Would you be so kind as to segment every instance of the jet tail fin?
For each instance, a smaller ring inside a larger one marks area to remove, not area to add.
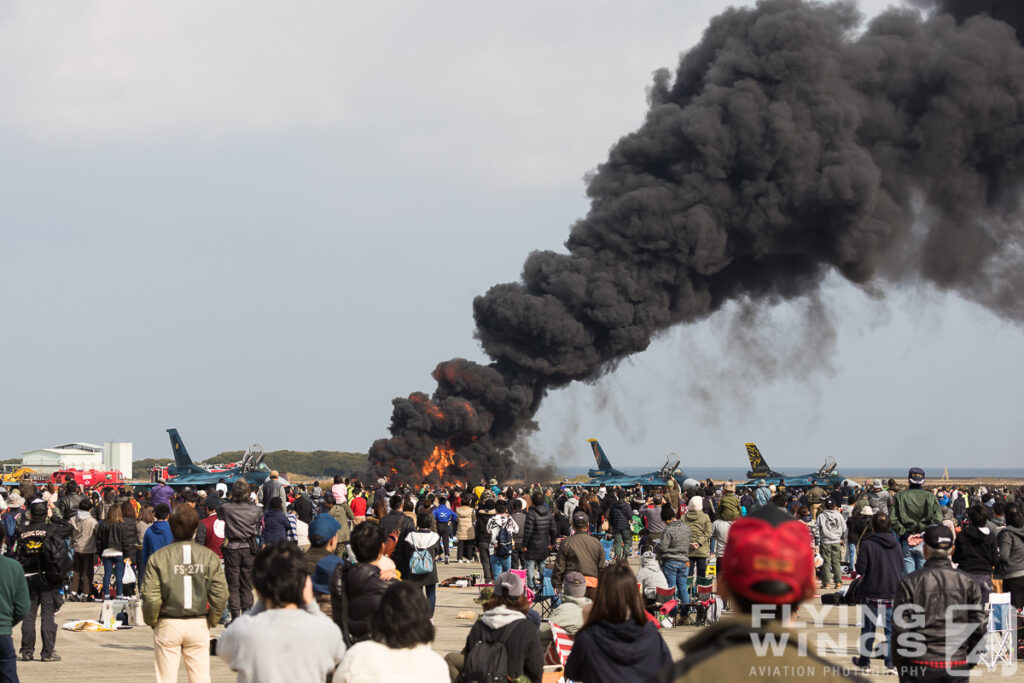
[[[769,474],[771,471],[755,443],[745,444],[751,468],[752,476],[756,476],[760,474]]]
[[[609,472],[613,471],[614,469],[608,459],[599,443],[596,439],[588,439],[588,443],[590,443],[598,470]]]
[[[194,471],[202,471],[193,462],[176,428],[167,429],[172,446],[173,453],[175,461],[175,467],[178,474],[186,473]]]

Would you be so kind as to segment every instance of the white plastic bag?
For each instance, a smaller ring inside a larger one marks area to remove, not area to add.
[[[122,579],[122,584],[135,584],[137,580],[136,574],[133,569],[131,563],[126,563]]]

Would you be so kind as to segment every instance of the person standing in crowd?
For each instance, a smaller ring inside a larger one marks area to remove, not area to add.
[[[22,622],[21,631],[20,659],[27,662],[33,659],[36,635],[35,630],[36,614],[40,615],[40,629],[42,641],[40,660],[46,662],[60,661],[60,656],[54,651],[57,632],[54,616],[63,603],[58,591],[61,586],[51,584],[45,576],[46,568],[43,549],[47,536],[55,532],[47,527],[48,504],[40,499],[28,503],[27,518],[17,528],[17,556],[23,570],[29,594],[29,606]]]
[[[814,595],[815,580],[809,532],[803,524],[777,506],[769,505],[735,521],[730,530],[728,546],[718,571],[718,592],[736,610],[738,618],[721,620],[701,630],[682,645],[683,659],[667,666],[651,680],[655,683],[705,683],[711,681],[738,681],[751,679],[753,671],[782,672],[765,674],[765,679],[825,679],[839,681],[862,681],[818,655],[788,627],[800,604]],[[770,641],[772,647],[760,647]]]
[[[86,497],[81,494],[77,482],[71,481],[65,485],[65,493],[59,499],[56,506],[57,512],[64,520],[70,521],[77,515],[79,503]]]
[[[155,670],[157,683],[169,683],[178,681],[179,663],[183,656],[190,683],[208,683],[210,679],[210,630],[220,621],[228,596],[227,586],[220,560],[215,553],[193,541],[199,522],[198,512],[189,505],[178,505],[170,515],[168,525],[172,533],[172,542],[156,550],[147,560],[145,577],[141,585],[142,608],[145,623],[153,628]]]
[[[312,520],[314,513],[314,507],[311,499],[306,491],[304,486],[300,486],[299,492],[292,503],[293,509],[298,519],[308,525]]]
[[[661,517],[662,503],[662,497],[656,494],[639,513],[644,526],[645,532],[645,537],[643,545],[643,550],[652,550],[660,544],[665,528],[665,524]]]
[[[572,523],[574,533],[560,541],[551,580],[554,586],[562,585],[569,572],[580,572],[584,577],[587,585],[586,596],[592,600],[597,591],[599,573],[606,565],[606,556],[604,548],[600,541],[588,533],[590,521],[586,513],[579,510],[573,513]]]
[[[903,555],[899,540],[891,530],[889,515],[879,512],[870,519],[874,533],[866,538],[861,547],[856,567],[857,574],[863,577],[855,597],[861,604],[862,631],[859,641],[860,655],[853,657],[853,665],[864,668],[869,667],[874,650],[875,632],[879,624],[883,627],[886,639],[883,652],[883,661],[887,674],[895,674],[893,655],[892,624],[894,601],[903,572]]]
[[[123,582],[124,566],[134,551],[136,543],[134,523],[130,526],[124,521],[120,506],[112,504],[108,509],[105,516],[96,533],[97,548],[102,560],[104,572],[101,599],[109,598],[108,588],[114,583],[116,597],[120,599],[124,597]]]
[[[17,657],[13,641],[13,628],[27,616],[31,603],[27,580],[22,565],[13,559],[0,555],[0,681],[17,683]]]
[[[682,520],[690,528],[689,572],[691,576],[695,576],[695,582],[706,576],[707,559],[710,552],[711,526],[710,518],[703,510],[703,498],[699,496],[692,496],[687,506],[687,511]]]
[[[508,513],[508,502],[503,499],[495,501],[495,515],[488,521],[487,532],[490,540],[489,549],[492,575],[496,576],[500,573],[511,570],[511,557],[515,550],[514,537],[518,530],[515,522]]]
[[[514,550],[512,556],[512,568],[524,570],[527,568],[525,537],[527,514],[526,510],[528,506],[525,499],[517,497],[511,500],[511,509],[510,514],[518,528],[518,532],[513,536],[514,546]]]
[[[1005,509],[1006,525],[997,535],[997,540],[999,551],[999,560],[996,573],[1003,583],[1003,591],[1011,593],[1011,602],[1016,610],[1024,609],[1024,515],[1019,504],[1012,502],[1006,505]]]
[[[495,575],[492,570],[490,549],[491,545],[490,521],[495,515],[495,501],[489,498],[481,501],[475,517],[476,521],[474,533],[476,541],[477,557],[481,564],[485,582],[492,583]]]
[[[922,568],[925,563],[924,550],[922,544],[924,530],[929,526],[939,524],[941,520],[941,512],[937,499],[931,492],[924,490],[925,472],[922,468],[912,467],[908,474],[908,488],[898,492],[893,499],[890,516],[892,528],[900,538],[904,554],[904,573],[908,574]]]
[[[531,496],[532,505],[526,514],[523,542],[525,546],[525,557],[528,583],[532,590],[539,594],[544,574],[544,565],[557,540],[557,534],[552,513],[549,506],[545,504],[544,495],[539,491],[535,491]]]
[[[291,529],[283,509],[281,498],[274,496],[265,504],[265,511],[263,515],[263,545],[273,545],[282,541],[295,539],[289,538]]]
[[[87,498],[81,497],[76,511],[70,520],[72,527],[73,572],[69,589],[69,599],[73,601],[85,601],[91,599],[94,589],[92,585],[97,551],[96,535],[98,522],[91,512],[93,503]]]
[[[766,506],[771,502],[772,496],[771,490],[767,485],[765,479],[759,479],[755,490],[754,499],[754,504],[755,508],[761,508]]]
[[[400,537],[415,529],[415,522],[408,517],[403,513],[404,499],[400,494],[394,494],[390,499],[390,509],[379,522],[387,536],[397,531]]]
[[[834,500],[830,498],[826,498],[823,504],[823,510],[819,513],[815,522],[820,545],[820,552],[823,562],[821,588],[828,588],[832,581],[835,589],[841,588],[842,584],[841,562],[842,556],[842,543],[847,531],[846,523],[841,514],[836,508]]]
[[[826,497],[826,491],[820,486],[816,480],[812,480],[812,487],[807,491],[806,498],[809,509],[809,513],[815,521],[821,510],[823,502]]]
[[[448,501],[446,497],[442,495],[438,500],[438,505],[433,511],[433,516],[436,523],[437,533],[440,539],[440,547],[443,554],[445,564],[449,564],[450,560],[450,541],[452,533],[452,524],[456,519],[456,514],[448,505]]]
[[[269,508],[270,501],[276,498],[282,501],[282,508],[287,499],[283,483],[280,480],[280,476],[278,470],[272,470],[269,476],[260,487],[258,491],[258,497],[259,501],[265,508]]]
[[[971,506],[968,512],[968,524],[964,525],[959,534],[955,536],[955,546],[951,559],[960,571],[967,573],[978,583],[982,590],[983,603],[987,603],[990,593],[994,590],[992,576],[999,558],[998,546],[996,535],[988,525],[988,514],[985,506],[979,503]]]
[[[621,490],[611,490],[608,495],[608,520],[613,542],[613,559],[626,559],[629,555],[631,546],[632,534],[630,526],[632,511]]]
[[[718,506],[718,513],[715,520],[722,519],[729,522],[738,519],[741,515],[741,503],[735,492],[736,488],[735,482],[728,481],[723,484],[723,494]]]
[[[336,672],[347,650],[340,631],[330,619],[324,615],[314,601],[311,579],[306,571],[306,559],[294,543],[284,542],[261,549],[255,558],[252,577],[259,599],[252,608],[231,623],[218,640],[217,653],[245,683],[278,683],[282,681],[323,681]]]
[[[372,615],[372,639],[364,639],[349,649],[333,679],[334,683],[450,683],[449,671],[444,659],[430,648],[435,634],[428,603],[420,591],[405,582],[394,582],[378,599],[379,604]],[[354,547],[356,539],[354,530],[352,541]]]
[[[223,555],[222,547],[224,542],[224,522],[220,520],[218,515],[221,503],[217,496],[208,496],[204,504],[206,514],[200,521],[196,534],[195,542],[209,549],[222,559]]]
[[[712,538],[714,542],[714,551],[716,559],[716,566],[721,566],[717,564],[721,559],[724,554],[728,539],[728,534],[732,524],[740,516],[732,517],[731,508],[727,515],[720,513],[712,523]],[[728,496],[725,496],[722,501],[727,501]]]
[[[682,520],[676,518],[675,510],[670,505],[665,505],[662,509],[661,514],[666,526],[659,549],[661,567],[668,586],[676,589],[676,598],[683,604],[687,604],[691,601],[687,585],[689,554],[692,548],[690,527]]]
[[[146,531],[142,543],[142,550],[139,556],[140,576],[144,576],[146,563],[149,556],[159,549],[175,541],[168,520],[170,513],[170,508],[167,504],[159,503],[154,507],[154,521]]]
[[[349,502],[349,506],[354,516],[353,524],[357,525],[365,521],[367,515],[368,505],[368,500],[364,497],[362,487],[357,483],[353,488],[353,495]]]
[[[341,631],[346,644],[357,643],[367,639],[371,636],[372,623],[383,596],[391,582],[383,579],[378,564],[383,555],[387,538],[379,524],[374,519],[355,526],[351,536],[351,546],[357,561],[355,565],[338,564],[331,576],[329,585],[333,619]],[[418,592],[418,586],[409,585]]]
[[[894,659],[901,681],[917,680],[944,681],[966,676],[976,663],[970,656],[985,633],[986,614],[983,603],[981,586],[968,575],[953,568],[949,559],[953,552],[954,533],[943,525],[936,524],[926,528],[922,534],[925,562],[923,568],[904,575],[897,590],[893,627]],[[907,491],[901,491],[896,497],[893,510],[899,510],[900,496]]]
[[[436,600],[436,587],[438,580],[438,573],[435,559],[439,551],[439,535],[430,529],[431,513],[425,510],[419,513],[415,530],[407,534],[400,540],[393,557],[403,581],[422,587],[429,603],[432,617]]]
[[[516,680],[523,675],[532,683],[540,683],[543,673],[543,658],[538,629],[526,616],[529,609],[521,579],[508,571],[495,576],[492,595],[484,605],[484,614],[470,629],[465,646],[461,653],[449,653],[446,657],[452,681],[458,680],[461,674],[466,681]],[[503,649],[504,658],[497,655]],[[496,669],[503,664],[503,670]]]
[[[887,515],[890,513],[890,507],[893,501],[893,497],[892,493],[884,489],[881,479],[874,479],[867,496],[867,503],[876,513],[881,512]]]
[[[348,502],[346,497],[339,498],[336,494],[339,488],[344,491],[345,487],[344,482],[335,484],[332,489],[333,504],[329,511],[330,515],[339,522],[339,529],[337,533],[337,545],[335,551],[336,555],[343,558],[347,557],[350,534],[350,524],[354,522],[355,516]]]
[[[583,626],[577,633],[565,669],[565,678],[583,683],[617,683],[621,681],[646,680],[672,662],[671,654],[653,622],[648,621],[641,596],[637,589],[637,578],[623,560],[609,565],[603,570],[595,599]]]
[[[261,516],[258,506],[251,501],[249,484],[243,479],[237,479],[232,485],[230,502],[222,503],[220,515],[224,522],[225,543],[223,549],[224,568],[229,591],[229,599],[228,606],[232,620],[252,606],[252,574],[258,542],[259,526]]]
[[[457,521],[456,539],[457,543],[457,560],[460,564],[471,562],[474,556],[475,536],[475,518],[476,512],[472,506],[473,500],[470,493],[463,494],[460,504],[456,509]]]

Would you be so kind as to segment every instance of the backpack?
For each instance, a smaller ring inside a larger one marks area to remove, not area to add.
[[[53,523],[47,531],[41,550],[41,571],[43,582],[50,586],[58,587],[63,585],[70,575],[73,566],[72,553],[67,539],[70,535],[64,527],[70,525],[65,524]]]
[[[506,526],[501,526],[498,531],[495,548],[493,554],[498,557],[507,557],[512,554],[514,547],[514,539]]]
[[[486,630],[469,651],[466,657],[464,666],[458,678],[458,683],[506,683],[510,680],[507,648],[500,636],[500,631],[494,631]]]
[[[858,594],[863,580],[863,576],[858,576],[849,584],[841,599],[841,603],[838,604],[854,605],[859,604],[859,599]]]
[[[2,522],[3,536],[9,539],[13,539],[16,531],[16,526],[15,515],[12,513],[5,513],[2,517]]]
[[[415,548],[409,563],[411,575],[420,576],[430,574],[434,568],[434,560],[430,549],[425,549]]]

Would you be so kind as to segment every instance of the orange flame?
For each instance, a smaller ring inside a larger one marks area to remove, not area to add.
[[[443,477],[446,470],[454,464],[455,454],[453,449],[447,448],[443,448],[438,445],[433,450],[431,455],[424,464],[422,468],[422,474],[426,476],[436,471],[439,477]]]

